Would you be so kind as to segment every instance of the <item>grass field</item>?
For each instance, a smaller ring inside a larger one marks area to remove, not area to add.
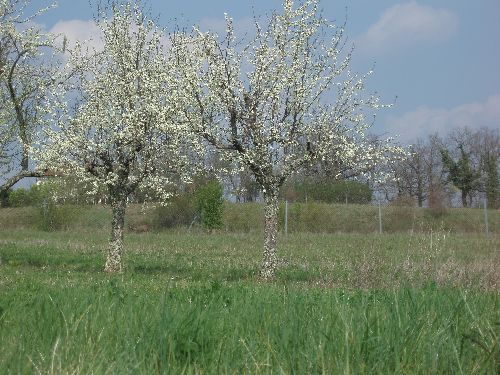
[[[479,234],[442,231],[385,234],[296,232],[279,238],[280,269],[276,282],[264,285],[257,278],[262,241],[259,231],[206,233],[186,230],[127,234],[125,240],[127,270],[122,275],[111,277],[102,272],[108,235],[106,224],[98,224],[99,216],[106,217],[107,213],[99,212],[94,223],[87,215],[71,231],[41,232],[28,225],[13,225],[23,221],[24,210],[0,211],[0,254],[0,373],[102,374],[201,373],[306,373],[497,374],[500,370],[500,240],[494,235],[487,239]]]

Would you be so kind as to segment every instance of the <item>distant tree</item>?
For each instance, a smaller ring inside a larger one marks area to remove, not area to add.
[[[23,178],[30,177],[42,177],[51,173],[34,168],[31,158],[30,151],[36,136],[36,131],[40,126],[45,113],[46,97],[47,91],[56,84],[54,77],[58,68],[53,55],[59,53],[55,45],[55,37],[42,31],[35,19],[49,8],[43,8],[28,15],[26,8],[31,7],[32,0],[0,0],[0,173],[3,177],[0,181],[0,195],[5,192]]]
[[[446,147],[449,151],[451,157],[455,160],[459,160],[461,157],[462,150],[466,153],[472,170],[476,173],[477,178],[469,195],[469,206],[476,198],[476,203],[479,204],[478,198],[486,194],[487,168],[488,160],[492,155],[499,160],[500,156],[500,129],[493,129],[484,127],[478,129],[474,129],[467,127],[463,127],[454,129],[450,131],[445,140]]]
[[[234,192],[236,196],[237,202],[254,202],[258,199],[259,195],[259,186],[252,174],[245,170],[239,171],[234,175],[235,179],[234,183],[235,187]]]
[[[443,148],[443,141],[436,135],[432,135],[425,139],[418,139],[409,147],[407,156],[396,162],[396,188],[398,197],[410,197],[415,198],[419,207],[423,206],[425,202],[429,203],[429,195],[436,190],[442,179],[442,166],[440,150]]]
[[[189,173],[183,153],[187,133],[176,124],[175,117],[183,104],[177,95],[175,78],[170,76],[163,41],[164,34],[133,2],[113,3],[110,10],[104,9],[97,26],[101,29],[104,49],[100,51],[88,51],[77,47],[72,53],[69,63],[74,90],[54,93],[54,108],[62,108],[49,119],[54,125],[45,131],[47,141],[39,153],[40,162],[93,185],[96,191],[103,188],[107,190],[112,210],[112,228],[105,268],[106,272],[120,272],[123,268],[122,259],[125,209],[129,195],[140,189],[150,189],[155,191],[165,200],[170,182],[169,173]]]
[[[350,72],[351,50],[344,54],[345,39],[344,29],[333,26],[319,15],[319,0],[304,0],[296,7],[294,1],[284,0],[283,13],[273,13],[265,27],[255,20],[256,36],[245,46],[241,46],[235,35],[232,19],[226,16],[227,32],[224,42],[211,33],[196,32],[190,36],[180,33],[172,38],[173,50],[176,54],[186,93],[196,105],[185,109],[184,115],[192,130],[229,158],[233,158],[253,174],[265,199],[265,241],[260,276],[267,281],[274,278],[278,263],[276,247],[278,216],[278,194],[282,186],[292,174],[333,154],[335,158],[344,168],[370,171],[375,164],[387,162],[387,155],[395,149],[385,140],[373,145],[365,135],[370,124],[365,118],[364,110],[373,110],[380,107],[378,97],[363,94],[366,76],[359,76]]]
[[[500,204],[500,182],[498,170],[498,158],[494,155],[490,155],[486,158],[485,165],[485,171],[486,175],[485,186],[485,190],[488,206],[490,208],[498,208]]]
[[[420,139],[417,142],[409,147],[409,152],[407,157],[398,163],[396,169],[398,177],[397,181],[398,191],[398,196],[401,197],[407,196],[416,198],[418,206],[422,207],[424,202],[427,197],[427,193],[426,189],[428,181],[428,177],[426,173],[425,163],[426,153],[425,145]]]
[[[377,190],[385,196],[388,201],[398,198],[407,197],[414,198],[419,206],[427,205],[436,206],[441,200],[444,205],[452,204],[455,193],[450,188],[450,176],[448,168],[443,163],[442,150],[446,149],[448,157],[453,161],[461,160],[464,153],[466,154],[467,164],[474,173],[474,181],[467,195],[468,206],[479,203],[477,199],[486,193],[486,182],[488,178],[487,161],[492,156],[498,161],[500,157],[500,130],[487,128],[473,129],[465,127],[452,129],[449,133],[442,136],[434,134],[424,138],[414,140],[409,147],[406,157],[395,161],[395,178],[380,186]]]
[[[480,174],[472,168],[469,156],[465,151],[463,145],[459,145],[460,155],[458,161],[454,161],[450,155],[449,151],[446,149],[441,150],[443,164],[445,169],[448,174],[448,180],[452,182],[454,186],[460,190],[463,207],[471,206],[472,202],[472,194],[478,183]],[[467,199],[469,199],[469,203],[468,205]]]

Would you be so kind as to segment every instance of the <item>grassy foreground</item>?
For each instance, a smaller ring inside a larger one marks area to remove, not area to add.
[[[261,233],[204,233],[196,231],[129,233],[126,237],[126,273],[112,278],[102,272],[108,235],[107,228],[83,226],[75,230],[48,233],[29,228],[0,228],[0,374],[40,374],[263,373],[306,373],[497,374],[500,370],[500,242],[497,238],[441,232],[417,234],[330,234],[296,233],[279,238],[280,271],[276,282],[270,285],[260,283],[257,278],[261,247]]]
[[[14,290],[2,293],[0,331],[0,367],[4,373],[104,373],[215,373],[382,373],[428,374],[432,373],[495,374],[498,370],[498,327],[500,303],[497,295],[469,293],[461,290],[441,290],[430,286],[420,290],[404,289],[361,291],[349,291],[290,288],[278,285],[271,286],[210,282],[185,285],[161,278],[157,280],[142,276],[108,279],[98,276],[86,281],[55,273],[46,277],[43,284],[35,284],[33,279],[20,281]]]

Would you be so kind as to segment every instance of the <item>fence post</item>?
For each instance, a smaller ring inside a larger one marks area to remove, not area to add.
[[[382,219],[381,204],[379,199],[378,204],[378,208],[379,224],[379,234],[382,234],[383,230],[382,225]]]
[[[288,233],[288,201],[286,198],[285,203],[285,235],[289,234]]]
[[[484,214],[485,226],[485,230],[486,238],[490,237],[489,236],[489,229],[488,214],[487,199],[485,199],[484,202]]]

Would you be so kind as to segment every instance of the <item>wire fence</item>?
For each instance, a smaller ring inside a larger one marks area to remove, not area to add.
[[[486,208],[452,208],[435,210],[427,208],[381,204],[358,205],[352,204],[301,203],[281,201],[279,211],[279,230],[284,235],[304,232],[317,233],[362,233],[366,234],[403,233],[427,233],[433,231],[480,235],[489,237],[496,236],[500,223],[500,211]],[[109,207],[101,204],[91,205],[41,205],[36,206],[0,208],[0,225],[1,229],[16,228],[32,228],[44,230],[65,230],[74,228],[97,230],[108,230],[111,222],[111,213]],[[140,232],[171,230],[204,230],[202,221],[195,202],[183,201],[164,206],[130,204],[127,209],[126,220],[127,231]],[[236,203],[224,202],[220,222],[215,230],[229,232],[263,232],[264,224],[263,203]]]

